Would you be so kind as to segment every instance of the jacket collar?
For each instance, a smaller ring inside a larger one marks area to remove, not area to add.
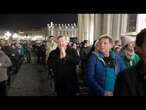
[[[103,60],[104,58],[104,54],[102,52],[98,51],[93,51],[92,54],[96,55],[99,60],[103,62],[104,65],[106,65],[105,61]],[[110,56],[112,59],[112,60],[116,61],[116,53],[115,55],[114,51],[110,51]]]
[[[110,56],[112,59],[116,59],[115,58],[116,55],[114,51],[110,51]],[[99,58],[104,58],[104,56],[103,52],[100,52],[99,50],[98,55]]]

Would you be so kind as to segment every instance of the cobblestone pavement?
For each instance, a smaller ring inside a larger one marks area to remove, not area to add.
[[[27,63],[23,63],[13,82],[11,82],[11,85],[8,91],[8,96],[52,96],[53,94],[51,89],[49,85],[51,84],[49,84],[48,75],[46,69],[42,66],[38,65],[33,62],[29,64]]]

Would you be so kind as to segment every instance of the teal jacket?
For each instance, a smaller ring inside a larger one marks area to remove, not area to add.
[[[123,56],[124,64],[125,62],[126,69],[132,66],[130,64],[130,59],[129,59],[125,56]],[[134,65],[138,63],[140,59],[140,57],[135,53],[133,58],[132,61],[133,66]]]
[[[86,81],[89,89],[89,93],[92,95],[97,96],[103,96],[105,92],[113,92],[114,90],[115,81],[117,76],[119,72],[123,71],[125,68],[125,67],[122,57],[121,57],[114,52],[112,50],[110,53],[110,57],[112,58],[113,62],[113,66],[108,66],[105,62],[103,58],[104,57],[102,53],[100,52],[93,52],[89,58],[86,66],[85,77],[86,75]]]
[[[24,56],[25,52],[24,53],[24,48],[22,47],[23,48],[18,48],[19,55]]]

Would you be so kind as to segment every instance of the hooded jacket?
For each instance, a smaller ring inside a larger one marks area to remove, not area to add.
[[[112,66],[110,67],[106,64],[103,58],[103,54],[100,52],[93,52],[89,58],[86,66],[86,79],[89,90],[89,92],[91,95],[98,96],[103,96],[106,91],[108,91],[113,92],[116,78],[119,72],[123,71],[125,68],[125,66],[122,58],[118,55],[112,51],[110,52],[110,56],[113,62]]]

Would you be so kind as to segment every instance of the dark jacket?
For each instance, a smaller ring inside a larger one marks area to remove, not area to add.
[[[71,95],[77,93],[79,89],[78,85],[78,81],[76,71],[76,65],[78,65],[79,61],[79,57],[76,50],[74,49],[68,48],[66,51],[67,54],[65,58],[64,59],[60,59],[59,57],[60,51],[58,47],[57,49],[53,50],[50,54],[48,59],[48,63],[49,69],[52,69],[54,74],[55,86],[55,88],[56,92],[61,94],[62,95],[68,95],[66,96]]]
[[[141,60],[134,66],[133,66],[130,68],[120,73],[117,78],[115,87],[114,94],[116,96],[145,96],[146,94],[146,64],[145,66],[143,60]]]
[[[4,46],[3,45],[2,50],[9,58],[11,56],[10,49],[10,47],[8,46]]]
[[[17,48],[12,49],[14,48],[10,48],[10,58],[12,62],[12,64],[16,64],[19,60],[19,56],[20,58]]]
[[[80,50],[80,57],[83,62],[87,62],[86,61],[88,57],[88,55],[91,49],[91,47],[82,47]]]

